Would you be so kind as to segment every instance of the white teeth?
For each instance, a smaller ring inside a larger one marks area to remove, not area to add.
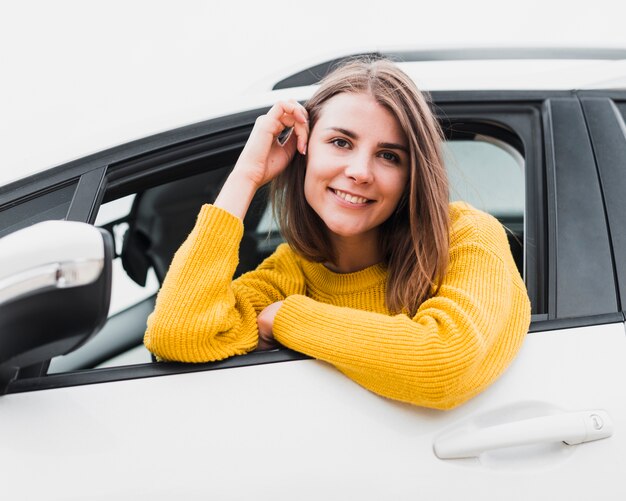
[[[365,203],[369,200],[368,199],[361,197],[354,196],[344,192],[338,190],[334,190],[335,194],[347,201],[354,204],[360,204]]]

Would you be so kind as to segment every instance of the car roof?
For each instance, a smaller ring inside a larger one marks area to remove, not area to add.
[[[401,48],[351,54],[320,61],[277,81],[272,88],[280,89],[313,84],[343,61],[354,57],[387,58],[396,62],[411,76],[421,89],[430,91],[445,90],[565,90],[589,88],[605,88],[626,87],[626,49],[613,48],[539,47],[470,47],[420,50]]]
[[[185,108],[164,98],[158,107],[140,110],[141,115],[115,117],[115,123],[111,123],[111,117],[92,120],[80,134],[62,134],[63,123],[58,123],[58,128],[45,135],[34,125],[29,138],[14,138],[18,146],[4,148],[0,165],[4,166],[0,176],[0,186],[72,160],[137,139],[194,123],[247,110],[265,107],[280,99],[307,99],[312,93],[318,80],[338,63],[346,58],[362,55],[373,57],[387,57],[397,62],[414,80],[420,89],[431,91],[466,90],[562,90],[598,88],[626,88],[626,49],[602,48],[475,48],[427,50],[395,49],[339,55],[333,58],[315,60],[308,66],[293,69],[290,74],[259,81],[248,93],[226,99],[205,92],[188,100],[193,104]]]

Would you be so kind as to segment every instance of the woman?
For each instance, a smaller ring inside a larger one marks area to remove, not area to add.
[[[278,103],[257,120],[249,139],[214,204],[202,207],[195,228],[176,254],[149,320],[144,344],[161,359],[194,362],[216,360],[280,344],[328,362],[361,385],[381,395],[422,406],[444,409],[455,407],[483,390],[505,370],[519,349],[529,326],[530,307],[524,284],[514,263],[503,228],[494,218],[463,203],[449,203],[447,179],[440,150],[442,135],[424,97],[398,67],[386,60],[357,60],[340,67],[327,77],[305,107],[294,101]],[[232,281],[243,230],[242,221],[256,190],[272,180],[273,201],[286,242],[255,270]],[[284,142],[277,141],[286,128],[292,132]]]

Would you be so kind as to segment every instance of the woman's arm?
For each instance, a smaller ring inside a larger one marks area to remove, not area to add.
[[[194,228],[175,256],[157,298],[154,312],[149,317],[144,343],[151,352],[166,360],[189,362],[206,362],[246,353],[256,348],[258,342],[257,315],[263,308],[292,294],[304,294],[304,280],[294,254],[286,245],[281,246],[255,270],[231,282],[238,260],[238,250],[243,230],[242,221],[218,207],[204,205]]]
[[[200,362],[221,359],[253,350],[258,344],[257,313],[269,304],[301,290],[298,286],[298,276],[281,276],[281,253],[277,252],[262,265],[248,287],[231,285],[238,260],[239,244],[243,234],[243,219],[258,188],[272,179],[288,166],[297,149],[304,155],[308,133],[307,111],[295,101],[276,103],[267,114],[258,118],[247,142],[232,172],[225,183],[213,206],[204,205],[191,233],[175,255],[158,295],[154,311],[149,317],[144,342],[149,350],[163,359],[190,362]],[[283,130],[291,127],[294,133],[281,145],[276,139]]]
[[[479,226],[471,222],[463,227],[463,238],[452,244],[449,268],[438,293],[423,303],[413,319],[403,314],[392,316],[324,304],[303,296],[291,296],[284,301],[274,319],[273,332],[276,339],[287,347],[331,363],[355,381],[380,395],[422,406],[444,409],[453,408],[479,393],[498,377],[510,363],[518,351],[527,332],[530,319],[530,305],[524,285],[511,256],[506,237],[499,223],[482,218]]]

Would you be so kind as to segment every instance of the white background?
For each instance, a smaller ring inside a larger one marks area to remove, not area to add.
[[[626,10],[624,1],[594,0],[581,7],[567,1],[527,0],[518,3],[499,0],[397,1],[325,0],[290,2],[273,0],[220,2],[205,0],[157,1],[131,1],[13,0],[0,3],[0,184],[71,159],[75,150],[83,154],[126,140],[123,124],[152,119],[155,131],[168,126],[167,110],[197,110],[198,118],[211,111],[210,103],[237,96],[268,81],[267,77],[286,75],[303,64],[355,51],[397,47],[424,48],[470,46],[584,46],[626,47],[626,32],[623,21]],[[81,144],[85,152],[72,147]]]

